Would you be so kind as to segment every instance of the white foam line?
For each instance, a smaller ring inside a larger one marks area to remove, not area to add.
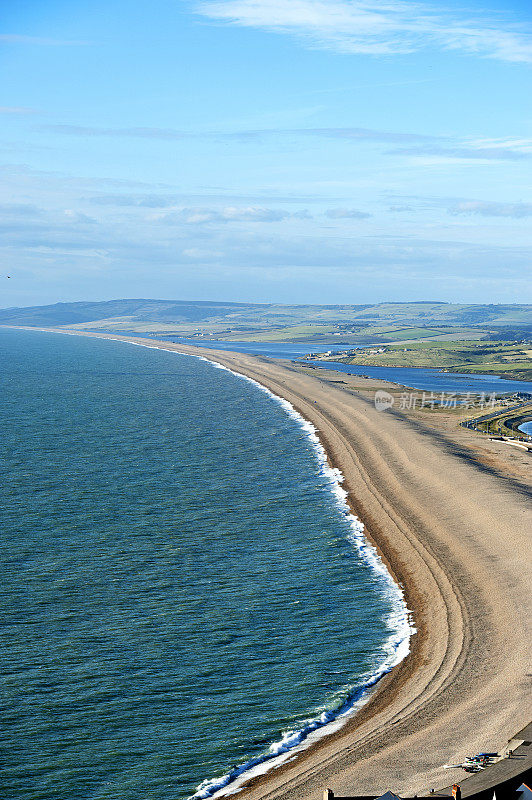
[[[364,536],[364,525],[352,512],[347,501],[348,493],[342,486],[344,477],[341,471],[329,464],[326,452],[318,436],[318,429],[298,412],[289,401],[277,395],[258,381],[201,355],[183,353],[175,350],[104,335],[102,338],[198,359],[230,373],[252,384],[279,404],[288,415],[297,422],[311,442],[323,475],[328,479],[330,490],[334,497],[337,505],[349,519],[351,530],[349,540],[369,567],[383,579],[386,587],[386,594],[393,607],[386,621],[386,626],[394,631],[384,645],[385,658],[376,671],[360,676],[357,687],[346,687],[352,690],[350,697],[338,709],[325,711],[319,716],[306,722],[301,729],[285,732],[280,740],[272,744],[266,752],[235,768],[230,772],[213,779],[207,779],[200,784],[190,799],[214,798],[239,792],[244,783],[282,765],[315,742],[341,728],[349,716],[361,708],[369,699],[371,690],[385,674],[402,661],[410,651],[410,638],[416,631],[401,588],[394,580],[375,548]]]

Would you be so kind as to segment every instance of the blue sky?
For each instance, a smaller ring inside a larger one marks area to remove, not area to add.
[[[4,5],[0,26],[1,307],[72,300],[147,297],[317,303],[353,303],[422,299],[471,302],[532,302],[530,255],[532,224],[532,11],[524,0],[415,1],[395,0],[200,0],[196,2],[119,0],[30,0]]]

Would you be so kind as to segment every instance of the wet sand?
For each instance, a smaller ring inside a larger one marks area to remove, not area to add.
[[[207,357],[258,381],[287,400],[316,426],[331,463],[342,471],[352,508],[365,524],[367,537],[374,543],[397,581],[402,585],[418,631],[411,639],[411,654],[379,683],[369,702],[338,731],[316,743],[283,766],[247,784],[238,796],[245,799],[284,798],[318,800],[327,786],[340,795],[378,795],[388,789],[400,794],[424,794],[462,778],[465,773],[441,768],[479,750],[504,750],[508,740],[529,722],[532,662],[530,533],[532,529],[530,494],[525,484],[510,479],[461,450],[446,445],[442,437],[417,421],[394,411],[377,412],[369,397],[349,391],[344,385],[292,365],[263,358],[139,339],[139,343]],[[102,336],[135,341],[134,337]]]

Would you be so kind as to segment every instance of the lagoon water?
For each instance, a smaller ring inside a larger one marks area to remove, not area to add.
[[[532,394],[532,382],[505,379],[494,375],[486,375],[467,373],[448,373],[436,369],[418,368],[358,366],[339,362],[309,361],[322,369],[334,370],[355,375],[363,375],[423,391],[430,392],[490,394],[494,392],[497,394],[523,392]],[[326,346],[318,342],[283,343],[279,342],[259,343],[187,339],[176,339],[176,341],[212,349],[228,350],[282,359],[297,359],[313,351],[323,351]]]
[[[532,382],[526,381],[505,379],[494,375],[469,374],[465,373],[448,373],[440,370],[423,368],[358,366],[334,362],[321,362],[312,362],[321,368],[338,371],[355,375],[366,375],[370,377],[385,380],[422,391],[438,393],[444,392],[462,394],[472,393],[481,394],[498,394],[524,392],[532,394]]]
[[[21,800],[175,800],[192,795],[200,784],[205,797],[243,765],[266,758],[273,743],[299,741],[307,731],[337,716],[394,658],[405,630],[400,597],[360,539],[308,430],[276,400],[243,379],[192,357],[110,341],[44,333],[0,331],[0,405],[3,435],[0,504],[3,515],[1,546],[4,569],[1,597],[0,683],[3,700],[2,749],[7,756],[1,783],[6,797]]]

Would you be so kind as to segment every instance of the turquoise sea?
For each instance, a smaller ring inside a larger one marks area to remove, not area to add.
[[[6,800],[176,800],[193,795],[207,796],[255,765],[285,751],[356,705],[365,689],[405,653],[408,624],[399,592],[362,538],[359,525],[347,512],[336,474],[327,467],[312,429],[285,405],[252,383],[197,358],[118,342],[54,334],[4,330],[0,332],[0,405],[2,432],[0,501],[3,574],[0,595],[0,682],[3,724],[0,735],[4,758],[0,783]]]

